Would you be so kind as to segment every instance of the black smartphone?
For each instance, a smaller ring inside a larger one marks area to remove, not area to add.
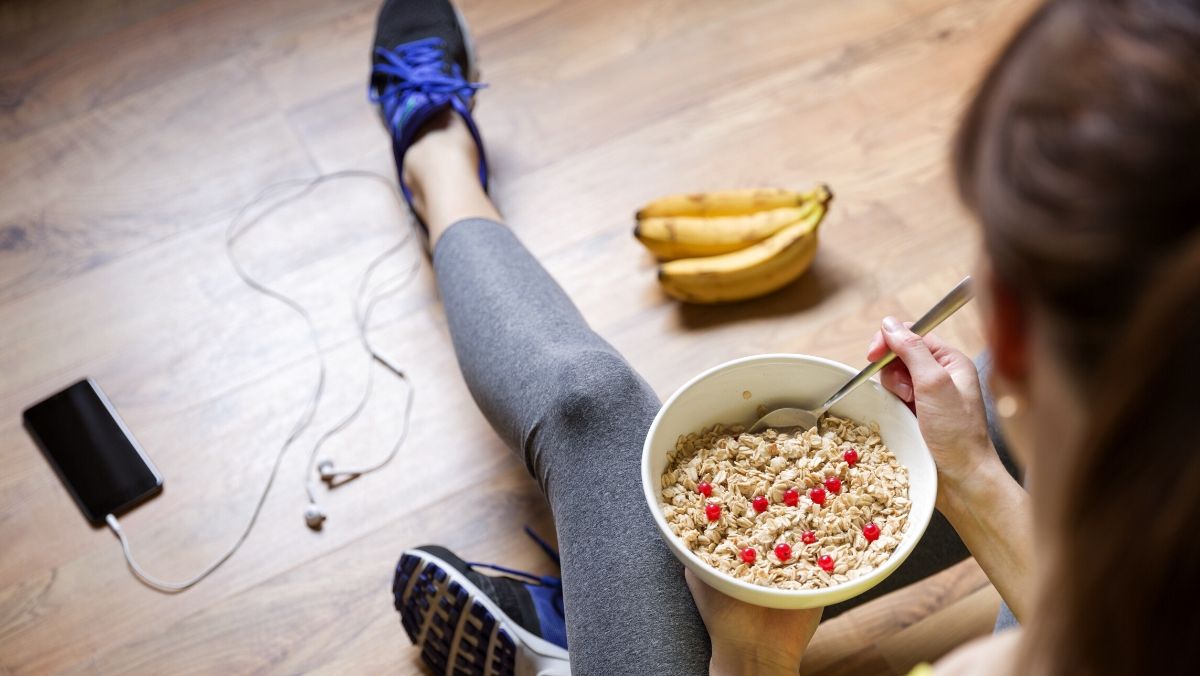
[[[103,525],[108,514],[118,514],[159,493],[162,487],[162,479],[100,388],[90,378],[78,382],[26,409],[22,415],[25,426],[93,526]]]

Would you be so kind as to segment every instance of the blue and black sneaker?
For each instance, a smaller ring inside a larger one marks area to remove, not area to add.
[[[392,139],[394,156],[402,191],[411,208],[412,193],[404,181],[403,165],[405,153],[418,137],[423,125],[438,113],[449,109],[463,118],[478,148],[480,181],[486,191],[488,182],[488,174],[482,138],[471,114],[475,92],[484,86],[476,82],[477,73],[473,46],[462,15],[448,0],[386,0],[378,17],[372,59],[372,70],[369,86],[369,98],[379,105],[382,120]]]
[[[447,549],[439,546],[426,546],[404,551],[396,569],[393,588],[396,609],[400,612],[402,624],[412,643],[421,649],[421,658],[437,675],[508,676],[516,674],[569,675],[569,667],[561,583],[558,578],[534,575],[490,564],[467,563]],[[504,574],[500,576],[483,574],[481,568]]]

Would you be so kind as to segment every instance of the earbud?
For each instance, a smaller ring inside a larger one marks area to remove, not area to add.
[[[306,523],[308,527],[314,530],[320,530],[327,516],[321,507],[315,503],[309,505],[306,509],[304,514]]]
[[[323,481],[329,481],[333,479],[338,475],[336,471],[332,460],[328,459],[322,459],[317,466],[318,473]]]

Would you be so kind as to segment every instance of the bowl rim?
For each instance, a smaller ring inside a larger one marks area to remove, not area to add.
[[[932,519],[934,503],[930,503],[928,513],[921,517],[920,534],[906,544],[903,539],[884,563],[863,576],[820,589],[789,590],[758,585],[738,579],[708,564],[679,542],[667,523],[658,500],[658,487],[662,480],[650,476],[650,460],[654,449],[651,444],[666,411],[672,407],[678,398],[698,383],[717,374],[746,364],[775,360],[813,363],[831,367],[852,376],[859,370],[831,359],[800,353],[765,353],[737,358],[716,365],[699,373],[680,386],[662,405],[652,421],[644,439],[641,463],[642,485],[648,508],[669,548],[677,555],[681,554],[697,566],[750,594],[789,599],[807,598],[837,594],[837,592],[858,587],[874,578],[885,579],[905,560],[920,540]],[[922,456],[922,464],[926,464],[933,484],[933,494],[936,499],[937,483],[937,470],[931,454],[921,438],[925,452]],[[872,386],[899,401],[894,395],[872,378],[859,387]],[[911,503],[909,529],[914,526],[915,503]],[[901,405],[906,414],[916,423],[916,416],[908,407]],[[873,584],[863,589],[860,593],[872,588]],[[856,593],[841,600],[853,598]]]

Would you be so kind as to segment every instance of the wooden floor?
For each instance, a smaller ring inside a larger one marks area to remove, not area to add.
[[[22,408],[84,375],[101,383],[165,476],[165,493],[123,519],[144,565],[166,577],[187,577],[223,549],[243,524],[277,449],[317,375],[303,329],[291,314],[241,286],[223,255],[222,234],[233,211],[271,182],[353,167],[391,172],[387,141],[364,97],[367,55],[377,0],[95,0],[31,0],[0,3],[0,607],[0,673],[420,673],[389,602],[389,570],[401,548],[434,540],[481,559],[550,572],[548,564],[519,532],[523,523],[552,529],[538,490],[476,412],[458,373],[427,268],[411,290],[380,307],[373,340],[418,383],[415,420],[409,444],[391,467],[323,497],[331,517],[320,535],[303,526],[303,466],[313,431],[289,454],[258,529],[230,563],[194,590],[171,598],[147,590],[130,578],[112,534],[90,528],[19,424]],[[489,83],[477,106],[493,162],[494,194],[513,227],[573,297],[589,320],[665,395],[702,369],[740,355],[802,351],[861,365],[867,339],[885,312],[913,317],[970,268],[975,231],[952,197],[946,162],[950,132],[983,65],[1031,4],[1025,0],[463,0]],[[681,307],[658,292],[650,261],[629,235],[635,206],[659,194],[743,185],[807,186],[826,180],[838,194],[815,268],[797,284],[770,298],[720,310]],[[348,303],[352,280],[369,258],[402,232],[405,217],[375,188],[347,183],[273,217],[240,249],[252,271],[313,307],[333,373],[317,430],[348,411],[365,376]],[[989,628],[998,598],[972,561],[827,624],[817,634],[807,664],[810,673],[895,674]],[[345,463],[376,458],[396,431],[402,391],[388,381],[358,426],[329,450]],[[967,311],[940,332],[971,352],[983,344],[974,315]]]

